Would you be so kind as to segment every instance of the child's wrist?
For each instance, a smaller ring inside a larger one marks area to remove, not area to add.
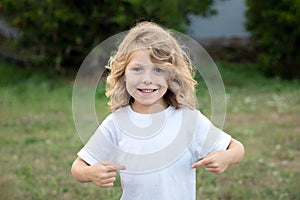
[[[83,175],[85,178],[86,182],[92,182],[93,178],[92,179],[93,175],[93,174],[91,166],[85,166],[83,171]]]
[[[233,149],[227,149],[226,152],[228,155],[228,159],[229,165],[234,165],[239,163],[240,162],[242,158],[239,157],[241,157],[240,155],[241,153],[237,151],[239,150]]]

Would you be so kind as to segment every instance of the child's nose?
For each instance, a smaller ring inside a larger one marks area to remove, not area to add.
[[[152,84],[152,78],[151,73],[147,72],[145,72],[143,78],[143,83],[147,85],[150,84]]]
[[[147,85],[152,84],[152,82],[147,80],[144,80],[143,83]]]

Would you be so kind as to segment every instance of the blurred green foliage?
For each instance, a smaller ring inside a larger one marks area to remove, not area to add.
[[[0,14],[11,24],[19,29],[21,33],[17,41],[16,48],[20,50],[21,55],[28,60],[30,64],[41,66],[49,66],[55,69],[60,70],[62,66],[77,68],[91,49],[105,39],[122,31],[127,30],[139,21],[147,20],[156,22],[166,27],[180,31],[184,31],[189,23],[188,14],[208,16],[216,12],[212,7],[215,0],[125,0],[118,1],[104,0],[88,0],[84,1],[80,0],[43,0],[39,1],[33,0],[1,0],[0,5]]]
[[[264,1],[250,0],[246,1],[248,7],[247,12],[247,27],[251,32],[257,41],[257,46],[259,51],[258,62],[261,64],[263,72],[267,75],[276,76],[289,79],[294,78],[300,78],[300,34],[300,0],[279,0],[281,1],[273,0]]]

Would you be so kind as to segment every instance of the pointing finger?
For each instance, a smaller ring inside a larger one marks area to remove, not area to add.
[[[201,166],[205,166],[209,164],[210,163],[210,159],[206,158],[203,159],[197,162],[192,165],[192,168],[196,168]]]
[[[114,171],[117,170],[125,170],[126,169],[125,166],[121,165],[120,164],[108,161],[104,161],[106,162],[102,162],[102,164]]]

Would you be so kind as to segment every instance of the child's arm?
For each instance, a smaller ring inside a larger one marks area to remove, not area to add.
[[[112,187],[117,175],[117,170],[123,170],[126,168],[125,167],[113,162],[101,162],[91,166],[89,165],[83,160],[79,157],[74,161],[74,162],[71,168],[71,170],[73,177],[77,180],[81,182],[92,182],[101,187]]]
[[[227,149],[228,150],[221,150],[212,152],[206,156],[206,157],[192,165],[192,168],[196,168],[200,166],[203,166],[207,169],[205,170],[215,174],[219,174],[223,172],[231,165],[236,164],[243,160],[245,152],[244,147],[240,142],[234,139],[231,139],[231,141]]]

